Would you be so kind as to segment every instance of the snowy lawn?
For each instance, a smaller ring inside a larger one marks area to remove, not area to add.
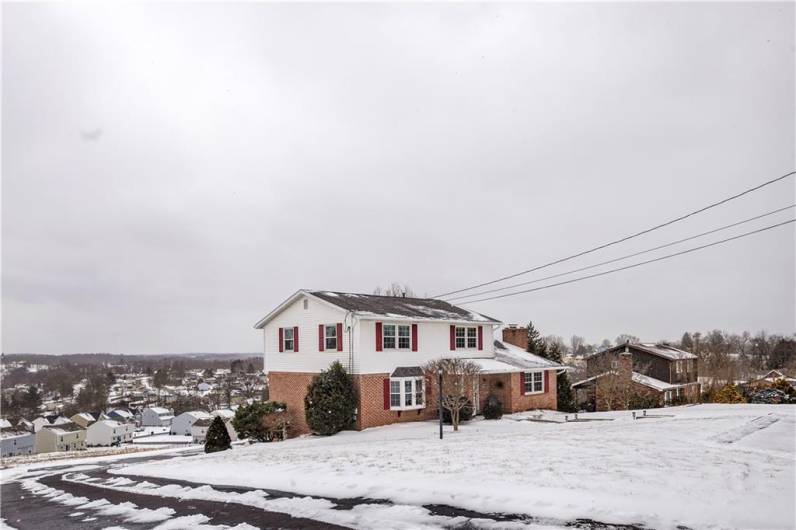
[[[498,421],[473,421],[456,434],[447,427],[444,441],[437,440],[437,425],[429,422],[387,426],[359,432],[346,432],[327,438],[306,437],[281,443],[260,444],[215,454],[181,458],[178,466],[168,460],[131,465],[113,471],[124,474],[181,479],[201,483],[284,490],[308,495],[383,498],[406,504],[445,504],[485,512],[520,513],[562,521],[584,518],[616,523],[642,523],[654,528],[674,528],[680,524],[695,528],[794,528],[796,407],[760,405],[699,405],[655,410],[649,413],[675,416],[633,420],[629,412],[581,415],[581,418],[614,418],[610,421],[547,423],[514,420],[531,414],[517,415]],[[564,420],[552,412],[546,417]]]

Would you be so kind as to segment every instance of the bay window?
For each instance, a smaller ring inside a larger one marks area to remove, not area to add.
[[[425,404],[424,395],[425,390],[423,377],[403,377],[399,378],[390,378],[390,410],[407,410],[423,408]]]

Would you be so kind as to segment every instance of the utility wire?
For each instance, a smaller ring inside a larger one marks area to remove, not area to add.
[[[563,258],[516,273],[501,277],[497,279],[485,282],[468,287],[436,295],[432,298],[439,298],[493,284],[532,272],[582,256],[637,237],[670,225],[726,203],[794,175],[796,171],[791,172],[765,182],[724,199],[665,222],[621,238]]]
[[[658,250],[715,233],[775,214],[796,207],[796,203],[788,206],[764,213],[760,215],[717,228],[692,236],[674,241],[654,247],[595,264],[544,277],[499,288],[492,289],[470,294],[466,294],[446,299],[449,302],[507,290],[579,272],[591,269],[626,259]]]
[[[617,268],[556,283],[534,288],[465,302],[462,305],[509,297],[521,294],[533,292],[576,282],[630,269],[655,262],[686,254],[721,244],[738,239],[796,222],[796,218],[790,220],[721,240],[675,253]]]

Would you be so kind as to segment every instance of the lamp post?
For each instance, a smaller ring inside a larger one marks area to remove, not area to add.
[[[442,387],[443,379],[442,370],[438,368],[438,397],[439,419],[439,437],[441,441],[443,438],[443,418],[442,395]]]

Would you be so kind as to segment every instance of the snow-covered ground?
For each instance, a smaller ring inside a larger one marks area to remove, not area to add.
[[[794,528],[796,407],[760,405],[701,405],[657,410],[650,413],[674,416],[633,420],[629,412],[590,414],[580,418],[609,418],[613,421],[554,423],[515,421],[530,414],[507,417],[499,421],[473,421],[456,434],[447,429],[444,441],[437,440],[437,426],[431,422],[395,425],[358,432],[346,432],[327,438],[306,437],[279,443],[253,445],[221,453],[182,458],[178,466],[167,460],[121,467],[116,473],[187,480],[201,483],[285,490],[310,496],[387,498],[402,504],[444,504],[485,512],[519,513],[560,520],[583,518],[619,523],[642,523],[655,528],[674,528],[680,524],[695,528]],[[550,419],[564,419],[549,412]]]

